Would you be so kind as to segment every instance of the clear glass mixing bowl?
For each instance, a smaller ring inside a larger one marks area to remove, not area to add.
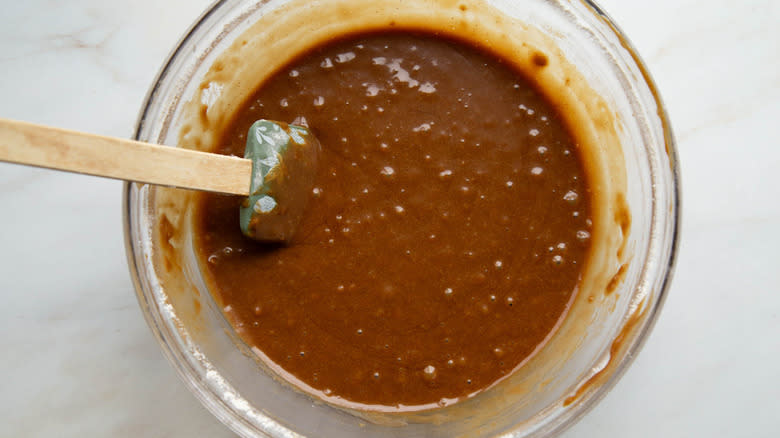
[[[660,311],[673,269],[679,224],[679,171],[670,124],[657,90],[638,55],[611,20],[593,2],[574,0],[489,0],[501,12],[527,23],[549,36],[617,115],[627,181],[626,199],[633,217],[627,246],[632,253],[630,267],[616,291],[600,304],[605,310],[595,313],[586,333],[573,351],[525,394],[500,394],[484,404],[478,398],[459,405],[459,414],[447,419],[434,413],[419,422],[390,421],[356,415],[316,401],[276,381],[270,373],[264,371],[242,345],[205,288],[189,240],[179,249],[184,255],[180,269],[187,290],[173,290],[162,286],[157,258],[161,243],[154,238],[159,206],[155,201],[158,188],[132,183],[125,186],[124,208],[127,255],[140,306],[164,353],[189,389],[217,417],[240,436],[442,436],[467,435],[550,436],[561,432],[589,410],[614,385],[640,349]],[[190,29],[167,61],[149,93],[137,123],[136,140],[177,146],[185,104],[193,97],[215,59],[257,20],[286,4],[288,0],[228,0],[216,2]]]

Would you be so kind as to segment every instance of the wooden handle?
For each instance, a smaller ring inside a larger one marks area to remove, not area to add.
[[[151,144],[136,141],[71,131],[0,118],[0,160],[16,163],[139,182],[248,196],[252,171],[251,160]]]

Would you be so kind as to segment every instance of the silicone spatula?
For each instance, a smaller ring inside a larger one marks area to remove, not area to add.
[[[274,242],[286,242],[291,239],[303,214],[313,186],[321,146],[318,141],[306,127],[261,119],[254,123],[248,133],[244,158],[202,152],[67,130],[0,118],[0,160],[15,163],[151,184],[232,194],[245,197],[240,209],[240,227],[245,236],[256,240]]]

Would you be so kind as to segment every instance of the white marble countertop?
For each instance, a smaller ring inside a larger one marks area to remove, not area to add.
[[[780,2],[773,0],[713,1],[680,0],[604,0],[600,3],[632,40],[647,63],[668,106],[678,142],[683,181],[683,230],[677,271],[662,315],[643,351],[621,381],[596,408],[564,435],[568,437],[603,437],[777,436],[780,424],[780,194]],[[80,437],[85,436],[231,436],[230,432],[208,413],[182,385],[160,351],[139,310],[126,265],[121,219],[121,186],[119,182],[0,163],[0,289],[6,301],[0,308],[0,436]],[[6,2],[0,15],[0,116],[129,138],[144,95],[163,60],[190,23],[209,5],[210,0],[62,1]]]

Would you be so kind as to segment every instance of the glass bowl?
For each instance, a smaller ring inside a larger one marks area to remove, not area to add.
[[[349,411],[318,401],[279,381],[237,337],[208,291],[194,255],[188,192],[133,183],[125,185],[124,211],[127,258],[141,309],[162,350],[188,388],[218,418],[240,436],[443,436],[466,435],[549,436],[558,434],[592,408],[616,382],[638,352],[656,320],[670,282],[677,248],[679,223],[679,170],[669,121],[655,85],[634,49],[606,14],[593,2],[574,0],[417,0],[405,2],[402,10],[391,0],[377,0],[370,3],[353,0],[228,0],[216,2],[191,28],[169,57],[148,94],[137,123],[135,139],[174,146],[189,138],[188,147],[207,149],[212,136],[207,129],[192,129],[191,116],[201,108],[206,117],[221,117],[226,95],[250,91],[258,83],[221,85],[217,79],[231,49],[255,44],[255,50],[279,53],[278,44],[310,34],[324,36],[345,31],[355,19],[429,22],[431,16],[447,24],[450,17],[460,17],[479,30],[481,14],[489,12],[501,18],[504,34],[547,48],[552,63],[573,68],[556,77],[581,105],[576,122],[595,126],[598,115],[608,114],[608,134],[594,136],[594,144],[601,144],[597,159],[606,174],[596,196],[610,197],[603,217],[615,222],[613,251],[593,260],[604,265],[603,293],[578,295],[569,315],[548,344],[532,360],[504,382],[478,396],[446,408],[404,416]],[[296,15],[301,26],[279,30],[263,24]],[[336,21],[321,11],[338,9],[348,12]],[[436,23],[445,31],[458,34],[457,27]]]

